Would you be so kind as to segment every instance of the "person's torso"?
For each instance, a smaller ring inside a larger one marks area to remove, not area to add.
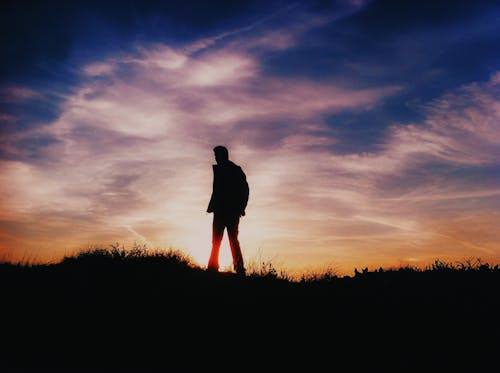
[[[243,196],[244,190],[245,177],[240,166],[237,165],[230,161],[223,164],[213,166],[214,174],[214,179],[213,192],[217,204],[217,208],[226,210],[233,209],[237,209],[240,207]]]

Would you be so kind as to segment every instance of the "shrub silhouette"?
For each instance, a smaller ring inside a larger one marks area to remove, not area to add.
[[[270,262],[261,262],[245,278],[228,273],[211,273],[198,266],[179,250],[151,250],[135,245],[130,251],[116,244],[109,249],[92,248],[51,264],[18,264],[0,263],[0,279],[2,299],[3,340],[9,343],[1,351],[0,370],[4,372],[77,371],[107,372],[192,371],[208,370],[275,371],[302,369],[309,371],[340,369],[344,364],[377,371],[395,368],[406,371],[430,366],[435,369],[468,368],[478,371],[483,364],[490,363],[498,348],[498,329],[500,268],[477,259],[455,264],[437,260],[423,269],[408,267],[354,271],[354,276],[339,276],[331,268],[320,274],[311,274],[295,279],[277,271]],[[218,360],[222,351],[226,354],[223,360]]]

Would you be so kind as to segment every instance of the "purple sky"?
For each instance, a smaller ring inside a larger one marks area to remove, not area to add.
[[[277,268],[303,271],[330,268],[351,274],[353,268],[428,264],[437,259],[453,261],[477,258],[492,262],[500,261],[500,9],[496,2],[428,1],[408,2],[376,1],[307,2],[191,2],[96,2],[60,7],[59,2],[7,2],[2,13],[2,40],[6,56],[0,64],[0,255],[7,259],[54,260],[88,247],[138,243],[154,248],[179,248],[205,266],[210,250],[211,215],[204,213],[211,193],[213,146],[221,144],[228,146],[231,159],[245,170],[250,186],[249,205],[239,231],[246,262],[272,261]],[[230,264],[229,251],[225,242],[221,264]]]

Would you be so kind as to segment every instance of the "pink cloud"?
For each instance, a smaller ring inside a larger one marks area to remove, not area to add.
[[[39,93],[29,88],[16,85],[6,86],[0,87],[0,101],[6,103],[13,103],[30,99],[35,98],[40,96]]]
[[[9,197],[7,209],[13,220],[46,215],[58,218],[62,225],[66,218],[67,227],[55,228],[53,218],[47,219],[48,231],[55,233],[72,226],[75,233],[70,247],[84,246],[97,234],[87,227],[94,226],[96,231],[110,233],[109,240],[136,239],[145,240],[153,246],[176,246],[192,250],[202,259],[210,230],[210,217],[203,213],[211,185],[212,147],[218,143],[232,143],[238,126],[251,134],[254,122],[270,120],[295,120],[296,129],[282,133],[284,150],[265,159],[258,148],[245,148],[244,142],[230,147],[236,159],[239,152],[245,155],[257,215],[266,213],[273,204],[281,204],[280,190],[269,184],[269,174],[293,180],[294,169],[283,166],[295,158],[296,167],[309,167],[309,162],[301,158],[304,154],[291,155],[305,145],[320,145],[329,143],[328,138],[299,134],[302,129],[310,130],[321,129],[324,125],[317,121],[321,115],[343,109],[369,106],[395,91],[393,87],[364,90],[349,90],[305,80],[268,79],[261,74],[258,61],[242,51],[208,50],[195,57],[182,51],[155,45],[151,51],[142,50],[137,56],[113,58],[84,67],[82,72],[92,78],[68,95],[61,108],[61,115],[51,124],[36,130],[57,139],[57,143],[47,148],[48,161],[35,164],[22,163],[2,166],[5,177],[14,179],[6,193]],[[246,228],[261,240],[272,240],[277,231],[284,231],[286,227],[276,226],[275,230],[262,230],[262,221],[250,216]],[[74,217],[79,214],[85,215],[85,224],[74,226]],[[129,64],[133,74],[122,75],[119,68]],[[248,256],[257,249],[255,242],[248,245]],[[193,236],[206,238],[203,242],[193,242]],[[106,80],[93,80],[92,76],[106,76]],[[269,205],[262,205],[268,194]],[[35,242],[27,237],[26,245]],[[259,165],[268,172],[257,171]]]
[[[499,101],[495,93],[498,83],[495,78],[485,85],[475,84],[447,95],[427,105],[425,122],[390,127],[380,152],[340,155],[332,151],[339,140],[331,135],[323,117],[344,110],[371,108],[398,91],[400,87],[348,88],[325,82],[264,76],[258,59],[235,41],[232,48],[218,49],[215,38],[184,49],[155,45],[129,56],[114,57],[82,67],[82,72],[89,80],[74,89],[61,106],[61,115],[51,124],[37,129],[39,135],[48,135],[58,140],[46,148],[43,159],[36,162],[4,161],[2,165],[2,219],[10,224],[1,237],[13,244],[35,250],[52,245],[51,256],[91,244],[140,241],[154,247],[178,247],[186,250],[204,265],[209,252],[211,215],[204,214],[212,183],[213,146],[223,143],[229,146],[231,159],[243,166],[251,186],[250,202],[247,215],[242,222],[241,233],[245,258],[254,258],[259,252],[280,259],[287,268],[337,262],[343,271],[371,263],[387,265],[406,260],[424,260],[440,253],[436,244],[456,248],[455,256],[477,253],[499,256],[492,248],[499,242],[497,236],[488,236],[480,242],[473,242],[481,233],[462,235],[457,233],[464,224],[456,215],[467,216],[467,224],[481,223],[495,216],[482,204],[474,203],[464,212],[454,205],[446,209],[440,204],[454,196],[462,201],[495,199],[494,180],[487,185],[453,179],[444,181],[439,176],[424,172],[407,187],[400,185],[417,168],[440,162],[449,167],[498,166]],[[267,45],[264,38],[256,42],[274,49],[292,42],[285,39],[280,45]]]

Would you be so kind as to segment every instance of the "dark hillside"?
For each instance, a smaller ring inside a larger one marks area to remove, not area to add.
[[[379,371],[449,371],[456,368],[477,372],[494,363],[498,368],[500,297],[500,269],[486,264],[455,266],[437,262],[425,271],[408,268],[358,273],[352,277],[323,276],[311,279],[293,280],[281,278],[273,272],[251,274],[243,278],[230,273],[214,274],[193,266],[189,260],[176,253],[148,254],[140,251],[94,250],[52,265],[24,265],[0,264],[0,280],[2,296],[2,372],[197,372],[201,369],[209,371],[328,371],[362,370]]]

